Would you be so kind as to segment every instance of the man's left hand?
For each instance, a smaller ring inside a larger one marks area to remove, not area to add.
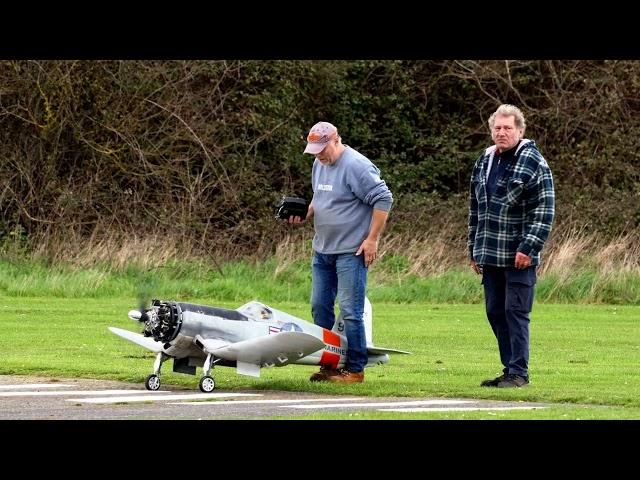
[[[516,269],[524,269],[530,266],[532,261],[531,257],[519,252],[516,253],[515,261],[515,265]]]
[[[359,255],[364,252],[364,261],[365,267],[369,267],[377,258],[377,254],[378,242],[374,240],[365,239],[357,251],[355,255]]]

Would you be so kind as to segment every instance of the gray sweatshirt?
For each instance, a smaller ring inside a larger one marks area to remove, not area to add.
[[[333,165],[324,165],[316,159],[312,169],[312,180],[315,236],[312,243],[314,251],[325,254],[355,253],[369,233],[374,208],[385,211],[390,211],[393,200],[392,195],[384,180],[380,179],[380,171],[370,160],[355,150],[345,145],[346,149]]]

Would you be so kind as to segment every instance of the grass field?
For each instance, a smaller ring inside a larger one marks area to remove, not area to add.
[[[306,418],[420,419],[640,419],[640,309],[634,306],[570,305],[535,304],[532,316],[531,331],[530,386],[520,389],[497,390],[479,387],[480,380],[500,374],[497,346],[484,315],[483,306],[476,304],[407,304],[374,303],[374,343],[378,346],[408,350],[414,354],[392,356],[390,364],[367,369],[364,384],[347,386],[308,382],[308,377],[316,367],[292,365],[282,368],[263,369],[260,379],[237,375],[232,368],[216,368],[213,372],[220,390],[269,389],[352,395],[466,398],[546,402],[557,404],[550,408],[532,411],[435,413],[385,413],[313,414]],[[136,299],[12,297],[0,295],[0,350],[2,354],[0,374],[27,374],[57,377],[80,377],[114,379],[142,383],[152,369],[154,355],[111,334],[106,327],[115,326],[139,332],[139,326],[127,318],[127,312],[136,305]],[[163,384],[196,390],[198,377],[171,373],[171,362],[166,362],[163,371]],[[284,302],[271,305],[310,321],[309,304]],[[206,298],[193,298],[180,300],[236,308],[238,304]]]

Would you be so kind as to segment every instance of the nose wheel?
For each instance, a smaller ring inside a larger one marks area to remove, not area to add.
[[[213,378],[210,374],[212,367],[212,355],[208,354],[204,362],[203,367],[203,375],[199,383],[199,387],[201,391],[205,393],[209,393],[213,391],[215,387],[215,382]]]
[[[213,391],[215,388],[215,383],[214,378],[209,375],[205,375],[200,379],[199,386],[200,390],[205,393],[209,393]]]
[[[157,391],[160,387],[161,383],[160,378],[157,374],[151,374],[145,378],[145,386],[147,390],[153,391]]]
[[[158,352],[154,364],[154,372],[146,377],[145,382],[145,386],[147,390],[153,391],[157,391],[160,387],[161,383],[160,379],[160,375],[161,367],[162,363],[171,357],[167,355],[162,352]]]

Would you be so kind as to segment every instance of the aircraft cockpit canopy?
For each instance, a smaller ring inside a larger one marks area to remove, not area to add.
[[[266,322],[274,320],[274,316],[273,312],[270,308],[265,305],[261,303],[256,301],[252,301],[244,305],[237,310],[254,321],[264,321]]]

